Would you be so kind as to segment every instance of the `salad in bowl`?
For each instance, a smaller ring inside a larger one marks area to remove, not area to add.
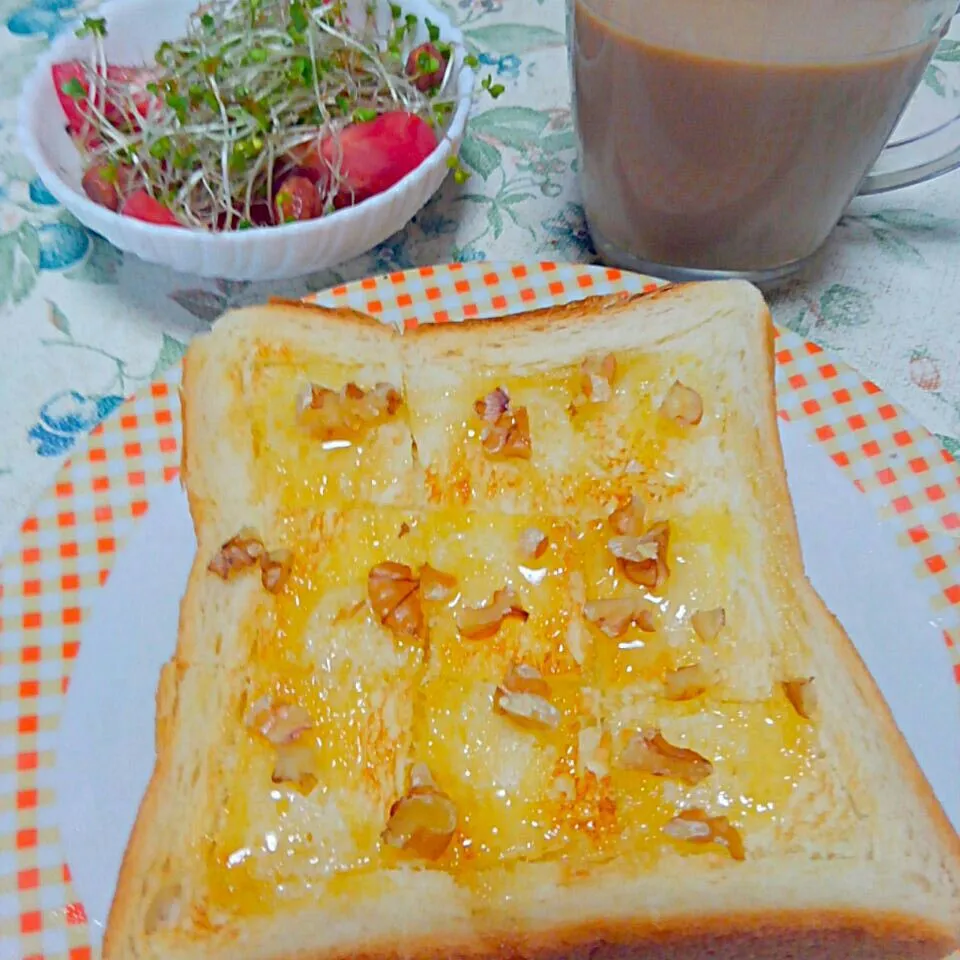
[[[201,275],[256,280],[287,277],[333,265],[360,254],[402,227],[439,187],[447,173],[462,177],[456,156],[469,108],[475,65],[447,17],[421,0],[360,4],[347,0],[211,0],[197,7],[195,1],[114,0],[53,45],[24,88],[20,116],[22,146],[47,187],[81,222],[142,258]]]

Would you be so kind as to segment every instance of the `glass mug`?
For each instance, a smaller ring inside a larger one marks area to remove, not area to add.
[[[580,151],[580,182],[588,224],[598,253],[608,263],[678,281],[737,276],[768,284],[791,274],[822,245],[857,192],[877,192],[924,180],[960,166],[960,120],[931,133],[940,135],[903,141],[897,151],[885,147],[956,10],[958,0],[566,0],[575,121]],[[940,155],[930,158],[931,143]]]

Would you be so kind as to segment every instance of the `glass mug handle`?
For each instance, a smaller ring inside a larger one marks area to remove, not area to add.
[[[864,179],[858,191],[860,196],[881,193],[927,181],[960,168],[960,89],[956,98],[958,107],[951,115],[935,117],[927,129],[903,136],[887,144],[871,171]],[[917,108],[912,100],[907,109]],[[944,37],[950,26],[949,21],[944,30]],[[924,91],[923,81],[918,92]]]

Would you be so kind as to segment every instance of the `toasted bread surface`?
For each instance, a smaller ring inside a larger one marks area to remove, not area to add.
[[[757,291],[743,283],[679,286],[639,298],[601,298],[499,320],[420,328],[402,337],[360,314],[279,304],[231,313],[188,352],[184,380],[184,479],[197,532],[198,552],[182,608],[177,653],[162,675],[158,694],[157,765],[128,846],[105,939],[104,958],[561,957],[944,957],[960,940],[960,844],[853,646],[805,579],[776,425],[770,317]],[[417,792],[410,772],[425,766],[457,822],[441,849],[387,842],[397,805]],[[283,582],[271,591],[262,555],[223,578],[207,568],[244,529],[271,556]],[[496,449],[509,430],[520,430],[519,456]],[[674,752],[649,755],[654,733]]]

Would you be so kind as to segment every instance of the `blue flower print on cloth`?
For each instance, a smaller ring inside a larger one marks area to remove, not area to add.
[[[459,0],[458,5],[460,9],[481,14],[490,14],[500,12],[503,8],[501,0]]]
[[[22,6],[7,18],[6,25],[11,33],[18,36],[37,36],[44,35],[51,40],[72,21],[80,16],[80,3],[76,0],[34,0]]]
[[[41,407],[38,422],[28,430],[28,435],[37,445],[37,455],[44,457],[55,457],[65,453],[81,438],[120,405],[124,398],[114,394],[86,396],[75,391],[63,391],[50,399]]]
[[[405,238],[400,235],[395,235],[377,246],[371,251],[371,255],[374,272],[385,273],[408,269],[413,266],[413,262],[405,247]]]
[[[28,188],[28,193],[30,201],[35,205],[49,207],[59,206],[59,202],[56,198],[46,187],[40,178],[37,177],[30,181]]]
[[[85,258],[90,248],[90,235],[84,228],[65,223],[50,223],[38,227],[37,232],[39,243],[39,269],[45,271],[63,270],[76,264]]]
[[[572,259],[585,259],[595,257],[596,253],[589,231],[582,205],[567,201],[559,213],[542,221],[542,227],[545,232],[547,246]]]
[[[473,262],[480,262],[488,259],[487,252],[476,247],[471,244],[461,247],[453,246],[452,251],[453,261],[462,263]]]
[[[498,76],[505,76],[514,79],[519,77],[521,62],[520,58],[514,54],[510,54],[503,56],[498,56],[485,53],[481,53],[478,58],[480,63],[487,66],[495,67]]]
[[[437,237],[456,233],[458,226],[458,220],[446,215],[442,207],[437,201],[433,201],[423,208],[415,217],[413,222],[419,227],[425,237]]]

